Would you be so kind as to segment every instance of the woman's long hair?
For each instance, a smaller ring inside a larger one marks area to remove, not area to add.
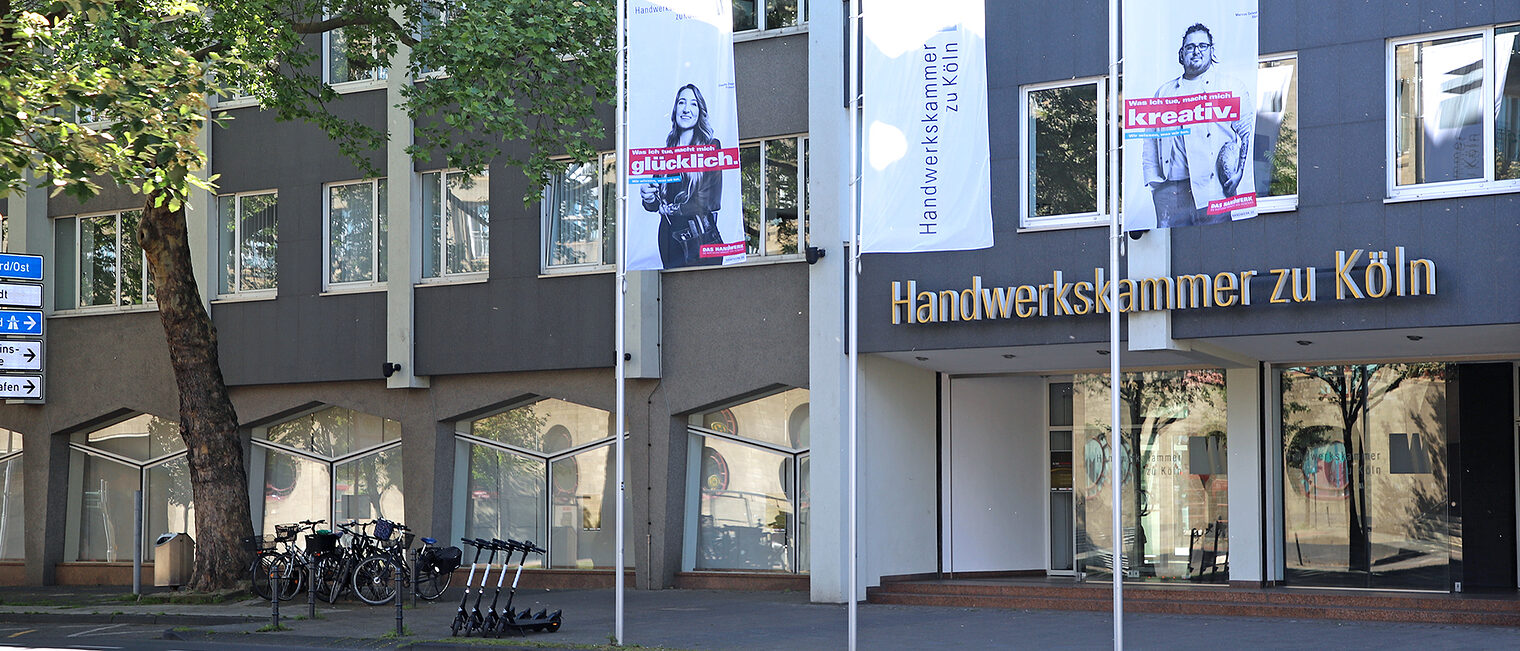
[[[694,132],[690,144],[695,145],[701,145],[710,144],[714,139],[714,134],[708,119],[708,109],[704,98],[695,84],[686,84],[678,89],[673,104],[670,118],[671,124],[671,130],[667,137],[667,147],[677,146],[682,129],[678,125],[676,119],[677,108],[676,104],[682,91],[691,90],[698,107],[697,121],[693,128]]]

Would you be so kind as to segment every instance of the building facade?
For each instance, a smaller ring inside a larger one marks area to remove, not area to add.
[[[979,251],[863,257],[859,304],[859,582],[848,586],[848,490],[850,149],[844,4],[791,1],[736,14],[736,63],[749,263],[723,268],[629,275],[628,558],[639,588],[669,588],[698,573],[735,586],[757,575],[805,580],[815,601],[841,601],[892,575],[1021,571],[1105,581],[1116,539],[1127,581],[1513,592],[1518,574],[1516,362],[1520,362],[1520,87],[1520,6],[1349,3],[1317,11],[1279,0],[1261,1],[1255,176],[1263,213],[1250,221],[1148,232],[1125,240],[1119,306],[1097,299],[1107,275],[1105,2],[986,4],[994,248]],[[611,157],[567,168],[535,206],[522,207],[526,180],[507,167],[468,181],[455,170],[414,165],[399,143],[373,157],[386,178],[366,178],[308,125],[284,123],[234,99],[231,122],[205,137],[220,190],[193,205],[188,220],[246,447],[255,529],[304,518],[394,518],[440,538],[487,535],[548,541],[548,568],[604,583],[613,564],[614,302],[609,196],[616,189]],[[0,405],[6,497],[0,527],[5,583],[127,582],[132,549],[131,491],[145,491],[144,536],[194,528],[166,350],[132,230],[138,199],[111,191],[86,205],[36,192],[5,199],[6,249],[47,256],[46,403]],[[326,73],[343,95],[338,110],[376,125],[397,124],[393,99],[410,79],[344,67],[340,47],[324,41]],[[1123,431],[1108,432],[1108,309],[1123,311]],[[1124,527],[1109,529],[1111,481],[1123,487]],[[1127,461],[1107,467],[1114,444]]]

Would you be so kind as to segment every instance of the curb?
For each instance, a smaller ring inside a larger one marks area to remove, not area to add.
[[[147,624],[188,625],[214,625],[247,623],[262,621],[267,618],[233,615],[159,614],[125,613],[102,614],[98,613],[28,613],[0,612],[0,622],[23,623],[102,623],[106,624],[119,623]]]

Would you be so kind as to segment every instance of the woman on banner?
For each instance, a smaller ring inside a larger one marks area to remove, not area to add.
[[[721,264],[723,256],[717,255],[704,258],[699,254],[702,245],[724,243],[717,229],[717,213],[720,208],[722,189],[722,171],[684,172],[669,182],[645,184],[639,192],[644,209],[661,215],[657,239],[663,268],[670,269],[689,266]],[[687,84],[678,89],[671,114],[671,129],[666,140],[666,148],[694,145],[711,145],[722,148],[709,123],[707,104],[695,84]]]

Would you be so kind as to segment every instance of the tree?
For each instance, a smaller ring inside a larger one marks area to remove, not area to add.
[[[194,140],[212,122],[206,99],[214,94],[247,94],[282,120],[302,120],[322,128],[361,169],[378,174],[363,154],[383,146],[390,134],[337,116],[327,108],[338,96],[312,68],[321,59],[310,38],[331,31],[350,44],[349,63],[361,67],[387,66],[402,45],[410,48],[407,73],[447,72],[406,88],[401,106],[415,121],[411,156],[421,160],[440,150],[447,165],[475,174],[492,162],[519,166],[538,189],[557,167],[556,153],[588,160],[604,131],[594,109],[610,101],[614,12],[610,0],[472,0],[464,4],[435,0],[145,0],[123,3],[100,0],[0,0],[0,184],[8,191],[23,188],[28,168],[51,190],[89,199],[107,182],[128,188],[143,198],[143,214],[137,229],[149,266],[180,399],[180,421],[195,499],[198,535],[194,589],[217,589],[238,583],[248,563],[239,538],[251,534],[247,480],[237,433],[238,423],[220,370],[215,332],[193,276],[184,208],[193,191],[213,191],[215,180],[195,176],[206,160]]]

